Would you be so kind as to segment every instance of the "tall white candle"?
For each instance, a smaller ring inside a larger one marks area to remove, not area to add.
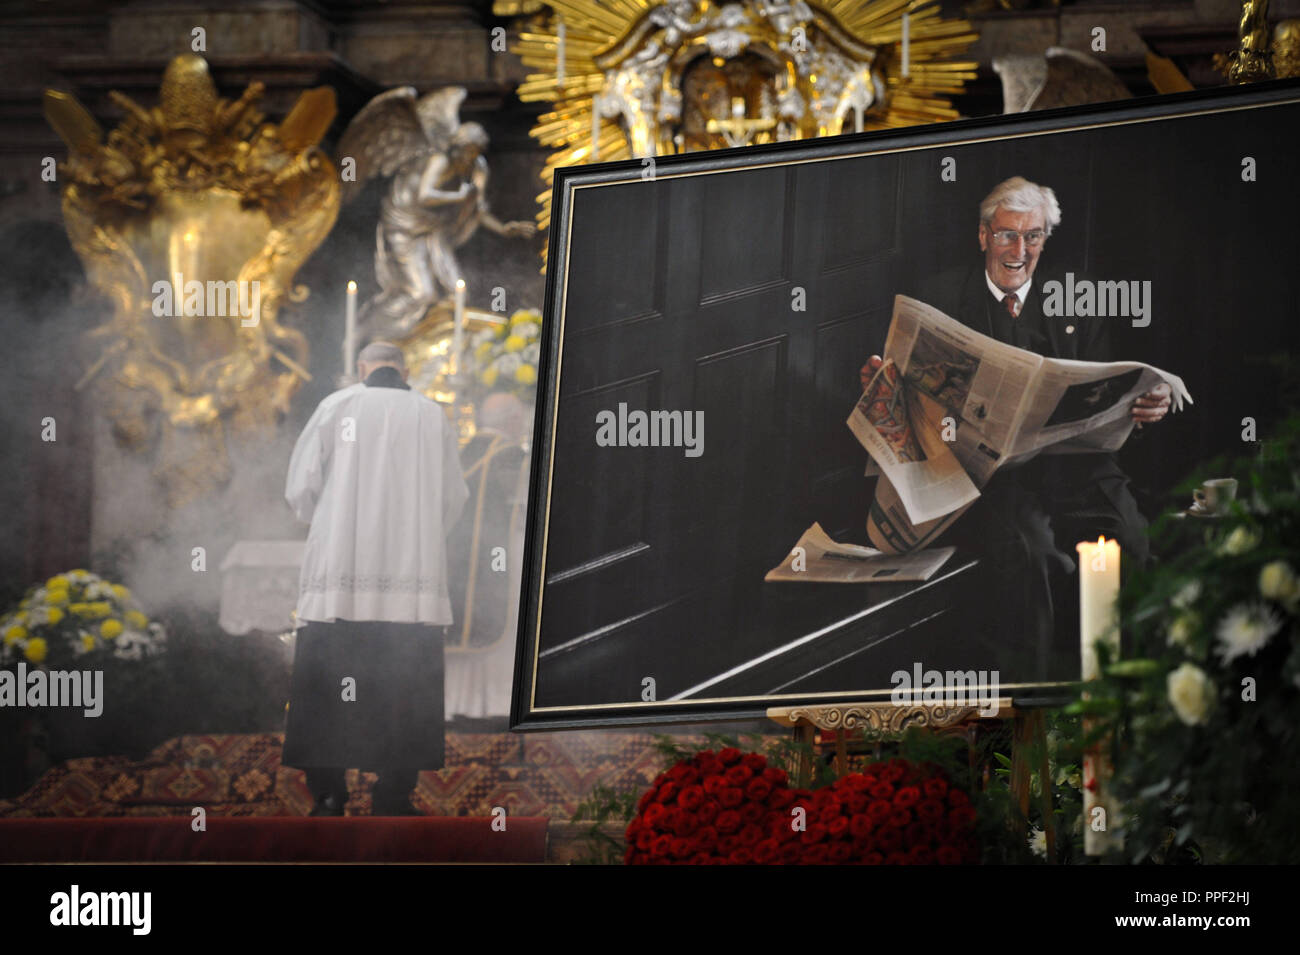
[[[910,67],[910,19],[908,13],[903,13],[902,18],[901,63],[901,75],[908,78]]]
[[[355,362],[357,349],[356,336],[357,285],[355,281],[349,281],[347,287],[345,317],[345,330],[343,342],[343,363],[345,375],[350,378],[355,376],[356,372]]]
[[[1117,602],[1120,588],[1120,548],[1117,541],[1099,538],[1097,542],[1079,542],[1076,547],[1079,557],[1080,597],[1081,672],[1084,682],[1100,676],[1100,666],[1096,649],[1097,642],[1103,642],[1112,649],[1111,659],[1115,658],[1119,645]],[[1102,855],[1122,848],[1122,843],[1113,833],[1119,822],[1118,807],[1109,796],[1107,785],[1109,766],[1104,754],[1094,747],[1085,752],[1083,760],[1084,849],[1086,855]],[[1084,720],[1085,735],[1090,731],[1090,721]],[[1094,812],[1100,806],[1104,814]],[[1105,829],[1096,828],[1104,821]]]
[[[1094,645],[1101,639],[1118,650],[1118,635],[1116,603],[1119,593],[1120,548],[1117,541],[1099,538],[1097,542],[1079,542],[1076,548],[1079,555],[1081,649],[1082,653],[1082,679],[1086,681],[1097,677],[1100,671]]]
[[[464,279],[458,279],[456,283],[454,303],[454,323],[451,368],[454,374],[459,374],[462,369],[462,355],[464,331],[464,317],[465,283]]]
[[[556,51],[556,73],[557,83],[562,87],[566,81],[565,50],[566,40],[566,28],[562,19],[557,22]]]

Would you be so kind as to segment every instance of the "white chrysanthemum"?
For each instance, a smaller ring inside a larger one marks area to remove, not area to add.
[[[535,366],[539,360],[540,354],[540,345],[536,342],[532,342],[526,346],[520,353],[524,361]]]
[[[1214,688],[1208,677],[1201,669],[1190,663],[1184,663],[1167,675],[1167,693],[1171,706],[1180,720],[1188,725],[1196,725],[1205,722],[1214,696]]]
[[[520,322],[511,328],[511,334],[519,336],[528,339],[532,339],[540,336],[540,324],[533,322]]]
[[[1219,622],[1216,632],[1219,644],[1217,652],[1225,664],[1243,655],[1254,655],[1281,628],[1282,620],[1271,607],[1261,602],[1237,604]]]
[[[1258,545],[1262,536],[1257,532],[1243,526],[1237,526],[1219,546],[1218,553],[1222,556],[1236,556],[1246,553]]]
[[[1031,829],[1028,838],[1028,844],[1030,849],[1037,855],[1046,859],[1047,851],[1047,843],[1045,830],[1035,827]]]
[[[498,373],[503,376],[512,377],[522,362],[518,353],[507,353],[499,357],[494,363],[498,369]]]
[[[1201,582],[1197,579],[1192,579],[1183,585],[1171,598],[1170,603],[1174,608],[1182,610],[1188,609],[1194,604],[1201,594]]]

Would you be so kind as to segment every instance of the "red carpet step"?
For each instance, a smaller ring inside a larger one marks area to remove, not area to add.
[[[189,816],[37,819],[0,819],[0,862],[302,862],[540,863],[546,861],[548,819],[535,817],[507,818],[505,831],[493,831],[491,817],[348,817],[338,818],[270,817],[221,817],[208,815],[206,832],[193,832]]]

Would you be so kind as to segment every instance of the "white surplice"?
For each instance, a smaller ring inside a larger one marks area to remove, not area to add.
[[[285,495],[298,518],[311,524],[302,567],[297,613],[300,620],[327,622],[338,620],[447,624],[454,622],[448,592],[445,535],[456,522],[469,494],[459,464],[459,449],[454,431],[441,407],[414,390],[357,384],[333,393],[321,402],[299,437],[291,457]]]

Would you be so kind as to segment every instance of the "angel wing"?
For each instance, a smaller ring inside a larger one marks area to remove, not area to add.
[[[459,116],[460,107],[467,94],[466,88],[459,86],[448,86],[431,92],[420,98],[417,108],[419,118],[429,139],[440,152],[446,152],[450,146],[452,138],[461,124]]]
[[[413,87],[405,86],[389,90],[375,97],[360,110],[347,126],[337,146],[337,160],[340,166],[345,158],[351,157],[356,163],[356,180],[342,182],[342,199],[347,202],[356,197],[365,182],[375,176],[389,177],[408,161],[430,151],[433,146],[417,113],[417,94]]]

